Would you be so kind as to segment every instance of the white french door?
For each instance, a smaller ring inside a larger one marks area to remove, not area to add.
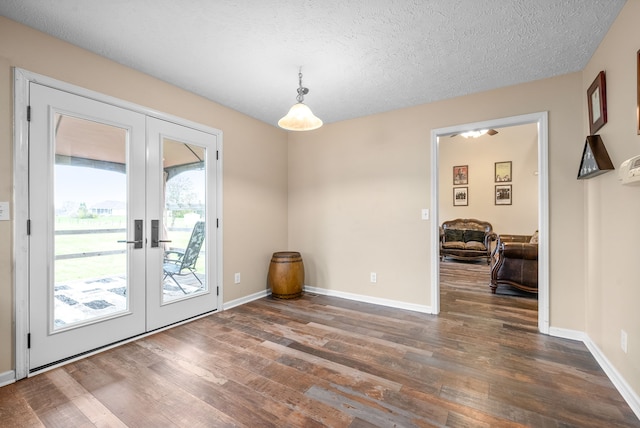
[[[29,126],[29,371],[33,372],[81,354],[217,309],[216,264],[216,135],[148,116],[134,111],[31,82],[29,88],[31,119]]]
[[[218,289],[215,283],[215,264],[217,247],[215,243],[216,215],[216,198],[212,194],[216,188],[217,167],[215,137],[207,133],[170,122],[147,117],[147,213],[150,238],[147,253],[147,330],[153,330],[216,309]]]

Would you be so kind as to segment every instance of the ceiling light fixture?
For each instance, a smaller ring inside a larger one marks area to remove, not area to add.
[[[296,98],[298,102],[292,106],[286,116],[285,116],[278,121],[278,126],[284,129],[294,131],[305,131],[317,129],[323,125],[322,120],[315,116],[307,105],[303,103],[304,99],[304,95],[308,94],[309,89],[302,86],[302,78],[301,67],[298,75],[299,79],[299,86],[297,90],[298,94]]]
[[[481,130],[469,131],[461,133],[460,135],[465,138],[477,138],[484,135],[488,133],[489,129],[485,129]]]

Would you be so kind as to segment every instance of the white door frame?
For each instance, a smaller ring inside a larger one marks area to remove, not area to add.
[[[153,117],[216,135],[218,143],[217,151],[219,160],[216,182],[216,216],[218,223],[216,230],[216,277],[211,279],[216,282],[211,287],[219,287],[217,302],[218,311],[223,309],[223,208],[222,204],[223,198],[222,168],[223,150],[222,131],[217,129],[154,110],[19,68],[13,68],[14,88],[14,131],[13,188],[14,226],[13,230],[14,256],[14,296],[15,340],[14,344],[15,358],[15,380],[27,377],[29,368],[27,335],[29,331],[29,240],[27,232],[27,225],[29,218],[29,139],[29,126],[26,109],[29,105],[29,83],[33,82],[147,115]]]
[[[537,123],[538,141],[538,226],[540,240],[538,251],[539,265],[538,280],[539,284],[538,299],[538,328],[541,333],[549,334],[549,198],[548,175],[548,112],[542,112],[497,119],[481,122],[471,123],[436,129],[431,130],[431,203],[432,211],[431,268],[432,274],[431,301],[432,313],[436,314],[440,313],[440,296],[439,217],[439,138],[453,134],[457,134],[471,130],[497,128]]]

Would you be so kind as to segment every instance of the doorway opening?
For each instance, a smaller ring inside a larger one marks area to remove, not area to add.
[[[440,225],[444,219],[440,219],[440,207],[442,199],[441,180],[441,144],[445,144],[451,135],[456,135],[465,132],[486,129],[497,129],[529,124],[534,124],[537,129],[537,184],[538,190],[537,211],[537,228],[539,232],[538,261],[538,330],[548,335],[549,327],[549,222],[548,218],[549,206],[548,179],[548,112],[530,114],[498,119],[482,122],[463,124],[445,128],[435,129],[431,132],[432,186],[432,199],[431,203],[433,215],[431,248],[432,256],[432,311],[436,314],[440,312],[440,256],[439,245]]]

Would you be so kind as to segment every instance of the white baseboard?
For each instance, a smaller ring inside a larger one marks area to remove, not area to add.
[[[8,385],[12,383],[15,383],[15,371],[11,370],[3,373],[0,373],[0,387],[2,387]]]
[[[432,314],[432,308],[428,306],[414,304],[387,299],[378,298],[374,297],[343,292],[321,288],[313,287],[305,285],[304,290],[308,292],[351,300],[367,303],[419,312],[423,313]]]
[[[237,306],[239,306],[261,298],[265,297],[270,294],[270,290],[265,290],[237,299],[231,301],[223,304],[223,310],[227,310]]]
[[[432,314],[432,310],[430,306],[419,305],[410,303],[368,296],[314,287],[304,285],[304,291],[317,294],[324,295],[362,302],[401,309],[409,310],[423,313]],[[223,310],[230,309],[267,296],[271,294],[271,290],[264,290],[223,304]]]
[[[638,418],[640,420],[640,397],[631,387],[620,374],[606,357],[596,344],[592,341],[586,333],[572,330],[556,328],[551,327],[550,330],[550,335],[563,338],[582,341],[608,377]]]
[[[554,327],[549,327],[549,335],[556,337],[585,342],[589,339],[586,333],[579,331],[560,328]]]

